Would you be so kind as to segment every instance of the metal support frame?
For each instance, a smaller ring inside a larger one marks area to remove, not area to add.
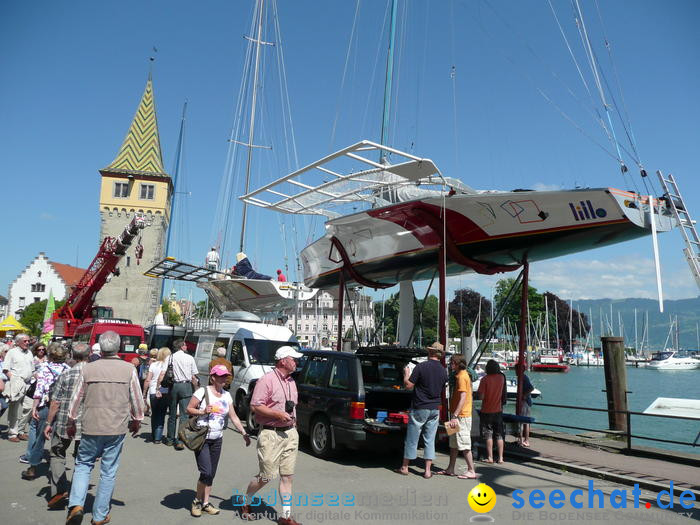
[[[523,378],[526,367],[525,356],[527,348],[527,337],[528,315],[529,310],[528,306],[529,284],[529,264],[526,259],[523,264],[522,275],[521,312],[520,326],[519,331],[519,348],[518,359],[516,368],[517,382],[516,414],[520,415],[523,402]]]
[[[338,328],[337,347],[337,351],[342,351],[343,337],[343,317],[344,303],[345,281],[345,277],[343,269],[339,273],[339,292],[338,315]]]
[[[500,326],[505,313],[506,308],[510,303],[515,294],[515,292],[520,284],[523,277],[524,270],[522,270],[509,290],[504,302],[496,312],[485,334],[471,358],[468,364],[470,368],[478,362],[490,339],[495,333]]]

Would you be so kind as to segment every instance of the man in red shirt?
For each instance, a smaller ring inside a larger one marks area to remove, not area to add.
[[[505,431],[502,416],[502,407],[506,401],[506,389],[505,376],[501,372],[498,363],[494,360],[489,360],[485,368],[487,375],[481,378],[478,390],[479,397],[482,401],[480,420],[480,426],[481,438],[485,440],[487,458],[485,463],[493,463],[493,444],[494,434],[497,441],[498,463],[504,463],[503,455]]]
[[[291,517],[292,482],[297,456],[299,439],[296,427],[296,406],[298,402],[298,394],[296,384],[291,375],[296,369],[296,360],[304,355],[289,346],[281,346],[275,353],[275,368],[263,376],[257,381],[250,404],[257,422],[262,426],[257,442],[257,451],[260,473],[249,483],[241,511],[241,517],[245,520],[257,520],[259,515],[251,511],[250,504],[254,495],[266,485],[270,480],[279,475],[280,479],[279,491],[282,502],[282,516],[278,520],[278,525],[301,525]]]
[[[280,282],[286,282],[287,280],[283,273],[281,269],[277,269],[276,274],[277,272],[277,281]]]

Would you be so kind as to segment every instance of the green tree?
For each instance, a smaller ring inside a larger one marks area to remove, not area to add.
[[[162,308],[163,316],[167,324],[172,325],[177,325],[181,324],[182,317],[172,306],[169,300],[162,300]]]
[[[392,294],[387,300],[375,302],[373,306],[376,322],[377,341],[388,343],[393,343],[396,339],[396,330],[399,312],[399,298],[398,294]],[[383,342],[382,340],[383,333]]]
[[[452,338],[460,337],[461,336],[459,324],[454,316],[450,316],[449,327],[449,337]]]
[[[207,300],[202,300],[197,302],[195,306],[195,316],[199,318],[207,318],[211,316],[214,310],[214,306],[210,303],[207,305]]]
[[[19,319],[19,322],[26,327],[31,335],[37,336],[41,334],[42,326],[47,303],[47,300],[43,300],[29,305],[24,309]],[[61,300],[55,302],[56,311],[65,304],[65,300]]]
[[[505,308],[504,323],[509,324],[515,327],[520,327],[522,287],[522,282],[517,288],[511,300]],[[537,292],[536,288],[528,285],[528,296],[529,318],[535,320],[544,316],[544,303],[543,296]],[[497,310],[504,304],[508,293],[515,281],[514,277],[498,280],[496,287],[496,292],[494,298]],[[532,338],[536,335],[533,331],[535,327],[535,323],[528,323],[529,336]]]
[[[458,322],[458,327],[461,322],[461,334],[458,330],[458,335],[464,334],[465,336],[470,334],[474,323],[481,312],[479,330],[481,334],[485,333],[490,323],[491,309],[491,302],[477,292],[469,288],[461,289],[455,291],[455,297],[449,304],[448,308],[450,315],[454,317]]]

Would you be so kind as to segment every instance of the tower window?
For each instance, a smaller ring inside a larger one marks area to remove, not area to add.
[[[154,198],[155,186],[152,184],[140,184],[140,199],[153,200]]]
[[[125,300],[128,300],[128,288],[125,288],[125,292],[124,297]]]
[[[127,256],[126,259],[126,266],[129,267],[130,265],[130,256]]]
[[[124,198],[128,197],[128,183],[116,182],[114,184],[114,197],[120,198]]]

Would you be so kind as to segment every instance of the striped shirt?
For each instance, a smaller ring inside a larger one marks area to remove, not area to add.
[[[60,375],[57,380],[52,401],[59,402],[59,407],[53,425],[55,434],[65,439],[69,438],[67,431],[67,425],[69,417],[69,404],[78,380],[80,378],[84,362],[77,362],[71,369]],[[80,440],[81,432],[81,418],[79,415],[76,420],[76,433],[74,439]]]

